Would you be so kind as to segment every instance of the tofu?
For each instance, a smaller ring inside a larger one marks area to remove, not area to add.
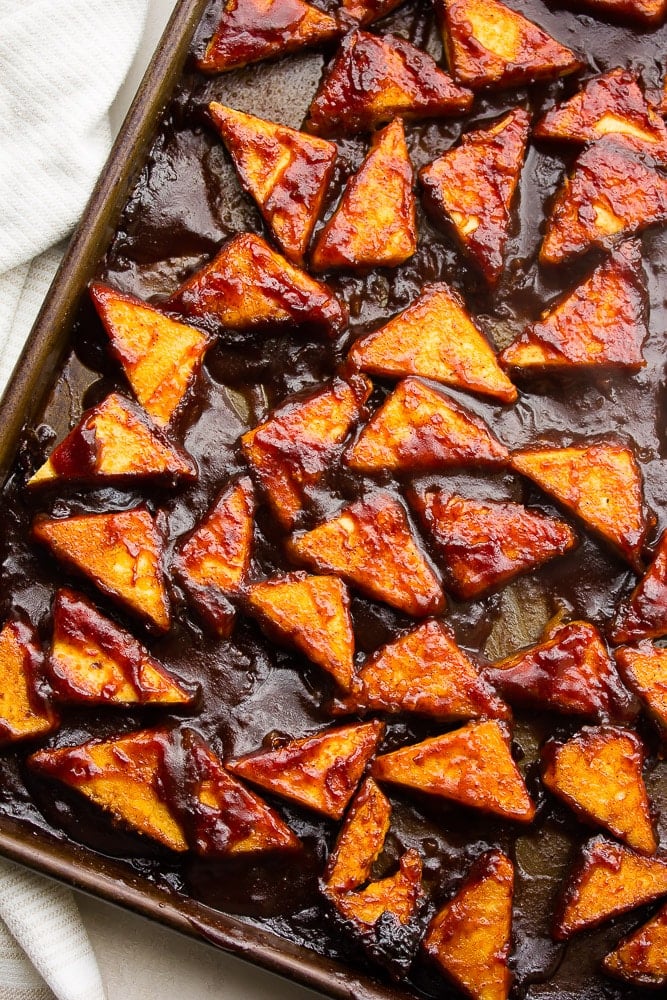
[[[428,620],[406,634],[382,647],[367,659],[354,679],[351,692],[333,703],[331,709],[335,714],[347,712],[362,714],[380,712],[389,714],[412,713],[447,723],[485,717],[510,718],[509,707],[497,696],[489,683],[483,679],[475,665],[458,645],[449,629],[440,621]]]
[[[441,24],[444,44],[450,70],[458,82],[473,89],[518,87],[540,80],[552,80],[577,71],[583,64],[576,54],[556,40],[540,27],[498,0],[436,0],[435,8]]]
[[[357,889],[370,880],[373,866],[382,852],[386,836],[389,830],[392,810],[389,801],[374,780],[370,777],[365,779],[351,804],[328,860],[323,877],[324,892],[330,897]]]
[[[373,129],[376,125],[388,122],[399,115],[406,120],[439,118],[463,115],[471,106],[474,97],[470,91],[457,85],[448,74],[440,69],[428,54],[403,39],[390,34],[378,36],[362,31],[354,31],[346,35],[310,106],[306,126],[309,132],[326,136],[344,135]]]
[[[510,454],[482,420],[449,397],[415,378],[408,378],[398,384],[344,455],[344,461],[354,470],[368,473],[429,471],[457,467],[504,467]]]
[[[55,448],[48,459],[28,480],[28,487],[73,483],[97,484],[120,481],[129,485],[136,481],[156,480],[169,485],[195,480],[198,475],[197,467],[191,457],[171,442],[140,408],[118,393],[112,393],[96,406],[88,410],[77,425]]]
[[[356,341],[349,354],[351,364],[365,372],[391,378],[415,375],[507,403],[516,402],[517,390],[499,365],[493,348],[473,322],[459,294],[445,283],[433,283],[424,286],[418,298],[406,309],[380,328]]]
[[[232,159],[243,189],[255,199],[263,218],[286,257],[295,264],[302,264],[315,223],[321,211],[337,156],[335,144],[274,122],[264,120],[213,101],[208,108],[213,124],[223,140]]]
[[[343,0],[340,9],[360,23],[360,25],[367,25],[386,16],[401,4],[404,0]]]
[[[75,515],[64,518],[53,518],[39,514],[33,522],[32,533],[35,540],[47,546],[55,557],[90,580],[104,593],[118,600],[123,607],[162,633],[170,627],[170,611],[163,573],[164,539],[157,520],[153,518],[144,505],[130,510],[113,513]]]
[[[508,1000],[513,978],[508,963],[511,948],[512,906],[514,887],[514,869],[511,860],[499,850],[489,850],[477,859],[455,894],[434,916],[427,930],[423,943],[424,951],[446,979],[471,1000]]]
[[[505,249],[512,221],[511,208],[524,161],[531,117],[525,109],[518,107],[487,128],[463,134],[461,143],[421,169],[419,176],[424,192],[424,202],[439,222],[449,226],[469,258],[492,287],[496,284],[503,270]]]
[[[403,506],[388,493],[376,493],[368,498],[351,504],[338,515],[307,532],[293,536],[288,544],[289,555],[317,573],[333,573],[371,598],[381,601],[413,617],[423,617],[444,610],[445,600],[439,582],[416,543]]]
[[[564,941],[580,931],[596,927],[614,917],[632,910],[667,895],[667,857],[660,855],[645,857],[634,852],[627,847],[598,837],[588,843],[565,884],[554,924],[553,936],[556,941]]]
[[[631,643],[648,638],[660,638],[667,635],[667,531],[661,536],[655,549],[649,566],[636,585],[629,597],[618,609],[609,629],[610,639],[614,644]]]
[[[582,7],[600,17],[604,17],[616,21],[633,23],[643,26],[653,27],[664,23],[667,7],[667,3],[663,0],[581,0]]]
[[[607,250],[620,241],[645,229],[649,226],[667,220],[667,178],[656,169],[660,162],[652,157],[644,144],[638,144],[626,136],[606,135],[588,146],[577,158],[570,176],[566,177],[555,197],[539,256],[542,264],[560,264],[596,247]]]
[[[516,451],[511,455],[510,463],[514,470],[529,478],[564,507],[582,520],[586,528],[602,539],[633,566],[639,564],[648,526],[643,504],[643,493],[641,473],[633,452],[627,447],[613,441],[600,441],[583,447],[539,448]]]
[[[339,36],[343,29],[337,20],[302,0],[225,0],[220,18],[203,54],[196,62],[198,70],[210,74],[222,73],[268,59],[276,58],[297,51],[330,42]]]
[[[63,587],[57,593],[52,607],[53,629],[46,669],[55,695],[59,702],[104,705],[161,705],[184,706],[193,702],[194,692],[188,690],[128,632],[100,613],[89,600]]]
[[[186,852],[188,846],[180,821],[164,797],[165,758],[172,735],[165,727],[152,730],[142,730],[114,739],[102,741],[92,740],[82,745],[39,751],[28,758],[28,765],[42,777],[57,780],[78,792],[110,815],[117,824],[154,840],[174,852]]]
[[[651,817],[651,808],[642,773],[645,757],[644,744],[633,731],[611,726],[585,727],[571,739],[563,743],[550,740],[542,750],[543,780],[545,787],[568,805],[582,821],[602,826],[637,852],[649,855],[656,853],[658,844]]]
[[[521,504],[491,500],[480,501],[449,493],[445,488],[411,488],[407,498],[435,546],[443,567],[446,589],[461,600],[470,600],[504,585],[518,575],[537,569],[552,559],[565,554],[578,545],[577,536],[566,522],[548,517]]]
[[[328,287],[312,278],[270,247],[263,238],[252,233],[242,233],[228,241],[209,264],[192,275],[165,303],[171,309],[215,326],[240,331],[244,330],[303,326],[318,329],[332,336],[341,332],[347,323],[346,307],[336,298]]]
[[[177,321],[144,302],[99,283],[90,285],[90,295],[107,334],[111,353],[120,364],[138,401],[157,426],[166,427],[180,411],[197,376],[210,341],[208,335],[196,328]]]
[[[543,640],[535,645],[497,662],[484,670],[484,675],[512,705],[551,711],[598,720],[631,721],[637,714],[637,705],[621,682],[612,660],[597,628],[587,621],[574,621],[549,631]]]
[[[621,676],[628,687],[639,699],[642,705],[660,728],[667,733],[667,649],[656,646],[648,640],[642,640],[636,647],[628,646],[615,651],[616,662]]]
[[[309,498],[309,490],[317,484],[336,455],[336,449],[346,439],[354,425],[365,415],[365,404],[372,390],[372,384],[363,376],[353,375],[347,380],[337,377],[325,387],[305,396],[290,399],[261,424],[242,436],[241,442],[245,457],[263,489],[276,520],[285,529],[294,528]]]
[[[348,181],[338,206],[317,237],[311,256],[311,266],[315,271],[343,268],[395,267],[409,259],[417,249],[416,209],[413,188],[413,170],[405,139],[402,119],[394,119],[388,126],[373,134],[369,150],[359,170]]]
[[[235,618],[235,609],[229,598],[236,598],[243,592],[252,557],[255,503],[253,486],[249,477],[245,476],[236,480],[221,492],[208,512],[191,533],[179,541],[172,562],[172,572],[186,590],[190,599],[208,625],[223,639],[231,634]]]
[[[531,823],[535,814],[535,807],[529,796],[523,779],[511,755],[509,727],[497,720],[475,720],[463,727],[377,757],[372,766],[372,776],[381,783],[386,782],[406,790],[441,797],[458,804],[513,821]]]
[[[0,632],[0,747],[27,740],[37,739],[47,736],[58,728],[59,722],[56,712],[51,706],[43,690],[43,657],[37,634],[32,627],[21,621],[13,620],[5,623]]]
[[[301,806],[336,820],[341,820],[358,786],[359,782],[384,735],[385,727],[378,719],[367,723],[356,723],[322,731],[293,740],[275,748],[256,751],[246,756],[226,761],[224,766],[234,774],[251,783]]]
[[[350,614],[350,603],[347,588],[337,576],[316,576],[301,572],[278,576],[253,585],[248,593],[248,606],[270,638],[301,653],[331,675],[339,688],[346,692],[351,687],[354,671],[354,636]]]
[[[663,907],[654,917],[620,942],[616,949],[606,956],[603,962],[603,968],[605,972],[635,986],[658,988],[667,986],[667,907]]]

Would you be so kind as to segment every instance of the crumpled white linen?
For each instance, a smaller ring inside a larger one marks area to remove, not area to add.
[[[4,389],[61,257],[63,240],[76,224],[112,144],[108,111],[126,75],[142,35],[149,0],[0,0],[0,392]],[[104,990],[92,949],[71,891],[0,859],[0,1000],[69,1000],[104,1000]]]

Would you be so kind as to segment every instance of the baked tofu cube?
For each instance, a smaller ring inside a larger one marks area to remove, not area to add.
[[[404,0],[343,0],[340,8],[362,25],[367,25],[387,15],[402,3]]]
[[[288,546],[290,554],[296,559],[318,573],[332,573],[339,576],[368,596],[415,617],[422,617],[444,610],[445,600],[439,582],[416,544],[403,506],[389,494],[379,493],[348,506],[337,516],[308,532],[293,536]]]
[[[46,699],[41,689],[43,659],[37,636],[31,627],[19,621],[11,621],[6,623],[0,632],[0,747],[20,741],[44,737],[58,728],[58,717]]]
[[[603,968],[605,972],[635,986],[658,988],[667,986],[667,907],[663,907],[658,914],[622,941],[613,952],[606,956],[603,962]]]
[[[642,772],[645,756],[644,745],[634,732],[610,726],[584,728],[566,743],[548,742],[542,752],[543,768],[543,782],[548,789],[561,799],[585,822],[602,826],[639,853],[654,854],[658,844],[651,820],[650,807]]]
[[[87,483],[94,485],[103,482],[119,480],[123,482],[158,480],[173,484],[197,478],[197,468],[192,459],[182,450],[169,441],[159,428],[135,405],[118,393],[113,393],[99,404],[86,412],[78,424],[53,451],[48,459],[27,482],[29,487],[66,483]]]
[[[574,621],[548,632],[543,641],[529,648],[495,663],[483,673],[512,705],[551,711],[594,719],[628,721],[637,714],[634,700],[623,686],[599,632],[592,624],[584,621]]]
[[[358,888],[370,880],[373,866],[381,852],[390,826],[391,804],[372,778],[367,778],[361,786],[350,807],[327,864],[323,878],[324,890],[330,896],[348,892]]]
[[[632,643],[645,638],[660,638],[667,634],[667,532],[664,532],[659,540],[648,568],[635,587],[626,603],[621,605],[610,628],[610,637],[613,644]]]
[[[354,671],[354,637],[350,615],[348,591],[344,583],[336,576],[316,576],[300,572],[274,578],[254,585],[247,596],[250,609],[258,618],[264,630],[270,638],[297,650],[330,674],[342,690],[349,691]]]
[[[168,751],[172,733],[166,728],[134,732],[120,738],[102,741],[93,740],[78,746],[39,751],[28,758],[28,764],[42,776],[57,780],[77,791],[112,816],[115,821],[135,832],[145,835],[173,851],[183,852],[189,849],[180,821],[165,797],[165,755]]]
[[[399,118],[373,135],[370,149],[359,170],[349,179],[337,208],[317,237],[311,256],[311,266],[318,271],[340,268],[396,267],[414,254],[417,247],[416,215],[413,188],[413,170],[406,144],[403,123]]]
[[[598,926],[614,917],[639,907],[667,895],[667,856],[644,857],[624,846],[599,837],[588,843],[566,882],[554,924],[553,937],[558,941],[565,940],[580,931]]]
[[[667,128],[657,112],[648,102],[635,75],[627,69],[618,68],[590,80],[574,96],[547,112],[534,129],[534,137],[586,144],[606,134],[627,135],[648,146],[654,155],[663,158],[667,155]]]
[[[525,85],[540,80],[557,78],[576,71],[583,65],[576,55],[535,24],[497,0],[436,0],[435,6],[442,25],[443,41],[450,69],[457,81],[473,89],[500,88]]]
[[[379,720],[366,723],[356,723],[316,733],[312,735],[296,739],[274,749],[260,750],[243,757],[225,762],[225,766],[233,773],[273,794],[283,797],[299,805],[336,820],[340,820],[355,792],[361,778],[384,735],[385,727]]]
[[[604,368],[636,370],[645,365],[642,352],[642,344],[647,334],[645,285],[639,243],[633,240],[622,244],[564,299],[546,312],[501,353],[500,361],[504,366],[527,372],[556,371],[571,372],[577,369]]]
[[[67,589],[57,591],[52,610],[53,628],[51,647],[47,662],[49,680],[58,700],[67,703],[126,705],[138,704],[187,705],[193,701],[193,693],[188,691],[129,633],[99,612],[91,602]]]
[[[366,377],[354,375],[347,380],[336,378],[326,387],[306,396],[288,400],[262,424],[242,436],[241,441],[245,456],[264,490],[274,515],[282,527],[288,529],[294,527],[307,500],[309,489],[316,485],[333,459],[337,447],[345,440],[353,426],[365,413],[364,405],[373,389]]]
[[[511,946],[512,906],[514,886],[514,869],[509,857],[497,850],[491,850],[480,856],[475,862],[453,898],[438,911],[430,923],[423,941],[424,950],[440,971],[454,986],[472,1000],[507,1000],[512,983],[512,975],[507,965]]]
[[[425,192],[426,203],[439,220],[449,224],[459,242],[490,285],[496,284],[503,270],[504,254],[511,223],[511,208],[523,164],[528,136],[530,117],[526,110],[518,107],[488,128],[464,134],[460,145],[444,154],[420,170],[419,176]]]
[[[509,463],[517,471],[535,482],[539,487],[583,521],[586,527],[600,537],[633,566],[638,564],[646,536],[647,522],[644,510],[641,472],[633,453],[628,447],[609,441],[601,441],[585,447],[540,448],[514,452]]]
[[[667,649],[657,646],[645,639],[635,647],[624,647],[615,651],[615,658],[622,678],[627,685],[637,696],[648,712],[661,728],[667,732]]]
[[[197,61],[197,67],[205,73],[214,74],[225,72],[331,41],[340,35],[342,28],[338,21],[302,0],[225,0],[221,17],[203,55]]]
[[[34,519],[32,531],[34,538],[48,547],[54,556],[89,579],[103,592],[118,600],[127,609],[162,632],[170,627],[170,614],[162,567],[164,547],[164,539],[158,523],[143,505],[132,510],[113,513],[75,515],[65,518],[53,518],[41,515]]]
[[[165,427],[179,410],[201,366],[209,341],[208,336],[200,330],[176,321],[158,310],[133,297],[119,292],[102,284],[96,283],[90,286],[90,295],[109,338],[111,353],[121,365],[133,391],[139,402],[158,426]]]
[[[585,149],[576,160],[571,175],[565,179],[555,198],[539,255],[540,263],[557,264],[575,257],[595,247],[608,249],[623,238],[640,232],[649,226],[667,220],[667,178],[655,168],[660,164],[650,154],[645,145],[623,136],[609,135],[600,138]]]
[[[459,294],[444,283],[426,284],[419,297],[404,311],[375,331],[357,341],[352,347],[349,358],[353,365],[368,373],[401,378],[414,375],[510,403],[517,400],[517,390],[499,366],[495,353],[487,340],[474,324]]]
[[[463,721],[484,716],[510,718],[509,709],[492,688],[480,675],[476,667],[456,642],[452,634],[440,621],[430,620],[383,647],[367,659],[354,681],[351,693],[344,699],[334,702],[332,709],[335,713],[350,712],[363,714],[368,712],[413,713],[445,722]]]
[[[510,732],[505,723],[495,720],[471,721],[464,727],[378,757],[373,763],[372,775],[376,780],[399,786],[403,789],[437,796],[505,819],[528,823],[534,819],[535,808],[529,796],[523,779],[511,755]]]
[[[497,501],[476,501],[438,488],[411,489],[408,498],[442,559],[446,589],[462,600],[470,600],[501,586],[519,574],[534,570],[548,561],[569,551],[577,545],[577,537],[568,524],[529,509],[521,504]]]
[[[231,156],[243,189],[254,198],[266,223],[287,258],[298,264],[302,262],[330,181],[337,152],[335,144],[274,122],[264,120],[214,102],[209,105],[209,113]]]
[[[259,236],[244,232],[226,243],[210,263],[192,275],[169,299],[167,305],[174,310],[229,329],[242,331],[256,328],[301,326],[306,325],[322,329],[332,336],[342,331],[348,319],[345,308],[325,284],[315,280],[275,251]]]
[[[193,603],[209,626],[223,638],[231,633],[235,617],[234,605],[228,599],[236,597],[242,592],[251,561],[255,504],[253,486],[248,476],[235,481],[220,494],[204,518],[177,548],[172,565],[173,573],[183,585]]]
[[[370,130],[378,124],[388,122],[398,115],[405,119],[437,118],[461,115],[471,108],[473,93],[455,84],[448,74],[439,69],[431,56],[404,40],[389,34],[379,36],[356,30],[345,37],[310,107],[306,128],[313,133],[330,136]]]
[[[656,26],[663,23],[667,9],[667,3],[663,0],[581,0],[582,7],[593,12],[595,15],[625,22],[635,23],[641,26]]]
[[[383,471],[410,472],[443,469],[461,466],[483,467],[504,466],[510,454],[482,420],[449,397],[414,378],[408,378],[399,384],[362,430],[360,436],[346,452],[344,459],[352,469],[376,474]]]

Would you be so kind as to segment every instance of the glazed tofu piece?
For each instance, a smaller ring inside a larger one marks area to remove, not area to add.
[[[113,393],[96,406],[87,411],[76,426],[53,451],[48,459],[27,482],[29,487],[71,483],[94,484],[119,481],[130,483],[134,481],[157,480],[171,485],[196,479],[198,474],[194,461],[180,448],[174,445],[140,408],[118,393]]]
[[[647,100],[635,74],[623,68],[617,68],[590,80],[573,97],[549,110],[534,128],[534,137],[577,143],[587,143],[607,134],[625,135],[647,145],[655,156],[663,158],[667,155],[667,130],[660,116]]]
[[[302,263],[331,178],[337,151],[335,144],[282,125],[235,110],[213,101],[209,106],[209,113],[231,156],[243,189],[255,199],[263,218],[287,258],[297,264]]]
[[[462,600],[470,600],[501,586],[518,575],[538,568],[551,559],[565,554],[577,545],[579,539],[568,524],[531,510],[521,504],[490,500],[480,501],[449,493],[445,489],[427,488],[410,489],[408,499],[434,543],[442,561],[446,589]]]
[[[595,927],[617,916],[667,895],[667,858],[662,855],[649,857],[638,854],[627,847],[610,842],[600,837],[588,843],[566,882],[554,924],[553,937],[558,941],[563,941],[580,931]]]
[[[33,537],[49,548],[54,556],[89,579],[103,592],[118,600],[124,607],[160,631],[166,631],[170,625],[170,614],[163,573],[164,538],[158,523],[144,505],[131,510],[114,513],[76,515],[64,518],[52,518],[42,514],[34,519],[32,530]]]
[[[621,683],[613,662],[597,628],[586,621],[575,621],[551,630],[540,643],[495,663],[484,671],[485,676],[511,704],[602,720],[631,721],[637,714],[635,701]]]
[[[329,136],[370,130],[376,125],[390,121],[399,114],[403,119],[436,118],[459,116],[470,108],[474,96],[470,91],[457,85],[448,74],[440,70],[429,55],[401,38],[389,34],[380,36],[356,30],[345,37],[310,107],[306,128],[313,133]]]
[[[634,566],[638,565],[647,532],[647,522],[643,505],[643,494],[641,473],[633,452],[627,447],[612,441],[601,441],[584,447],[540,448],[514,452],[509,463],[518,472],[532,480],[543,490],[584,522],[586,527],[606,542],[622,557]]]
[[[511,755],[510,731],[506,724],[497,720],[475,720],[461,728],[378,757],[373,763],[372,776],[378,781],[396,785],[404,790],[430,794],[509,820],[528,823],[534,819],[535,807],[529,796],[523,779]]]
[[[367,499],[351,504],[337,516],[302,534],[293,536],[289,544],[290,555],[318,573],[332,573],[339,576],[368,596],[415,617],[422,617],[444,610],[445,600],[439,582],[416,544],[403,506],[389,494],[377,493]]]
[[[667,11],[667,2],[663,0],[581,0],[582,7],[598,16],[607,17],[613,20],[634,23],[650,27],[659,25],[664,22]]]
[[[190,534],[177,547],[172,564],[173,573],[185,588],[192,602],[212,629],[222,637],[227,637],[232,631],[235,618],[235,609],[229,598],[238,597],[243,590],[251,562],[255,505],[253,487],[250,478],[246,476],[235,481],[220,494],[209,511]]]
[[[405,310],[380,328],[356,341],[349,355],[350,362],[356,367],[371,374],[399,378],[416,375],[508,403],[516,401],[518,391],[499,366],[495,353],[488,341],[474,324],[459,294],[444,283],[425,284],[419,297]]]
[[[49,735],[58,728],[58,717],[46,698],[42,688],[43,657],[37,636],[32,627],[16,620],[7,622],[0,632],[0,747],[25,740],[36,739]]]
[[[51,645],[46,667],[51,685],[58,700],[65,703],[105,704],[112,705],[154,704],[161,705],[189,705],[193,700],[193,692],[189,691],[128,632],[100,613],[91,602],[67,589],[57,591],[52,610],[53,626]]]
[[[341,35],[342,27],[338,21],[302,0],[226,0],[220,19],[203,55],[197,61],[197,67],[205,73],[216,74],[243,67],[263,60],[275,58],[303,49],[329,42]]]
[[[367,25],[387,15],[402,3],[404,0],[343,0],[341,7],[343,11],[356,20],[362,25]]]
[[[618,610],[610,628],[610,637],[613,644],[632,643],[645,638],[660,638],[667,634],[667,531],[660,538],[654,552],[650,565],[633,590],[629,598]]]
[[[556,371],[571,372],[577,369],[604,368],[637,370],[645,365],[641,347],[647,334],[647,306],[644,274],[641,264],[641,249],[638,241],[632,240],[621,244],[580,284],[560,302],[546,312],[501,353],[499,360],[503,366],[518,369],[529,374],[535,371]]]
[[[391,470],[395,472],[412,472],[460,467],[503,467],[510,454],[482,420],[449,397],[415,378],[409,378],[398,384],[362,431],[358,438],[345,453],[344,460],[354,470],[375,473]]]
[[[609,135],[600,138],[585,149],[576,160],[572,172],[557,192],[540,251],[540,262],[548,264],[558,264],[575,257],[595,247],[607,249],[624,238],[640,232],[649,226],[667,220],[667,178],[656,169],[660,162],[651,156],[645,145],[623,136]]]
[[[344,692],[350,689],[354,671],[354,636],[351,623],[349,595],[345,585],[337,576],[315,576],[300,571],[284,576],[273,577],[252,587],[248,595],[248,603],[252,613],[256,615],[269,638],[295,649],[329,673]]]
[[[622,678],[629,688],[639,698],[642,705],[663,730],[667,731],[667,649],[656,646],[648,640],[643,640],[635,647],[624,647],[615,651],[615,658]]]
[[[424,951],[445,977],[470,1000],[507,1000],[512,984],[512,975],[507,965],[511,947],[512,907],[514,884],[514,869],[511,860],[499,850],[491,850],[480,856],[475,862],[453,898],[436,913],[427,930],[423,943]]]
[[[530,120],[528,112],[519,106],[488,128],[464,134],[460,145],[448,151],[422,169],[419,175],[425,194],[425,203],[441,222],[448,224],[468,256],[491,286],[496,284],[503,270],[504,254],[511,223],[511,208],[524,160]]]
[[[170,423],[181,407],[201,367],[204,355],[209,345],[209,337],[200,330],[175,320],[142,301],[96,282],[90,288],[90,295],[108,336],[112,355],[120,363],[138,401],[157,425],[163,427]]]
[[[165,757],[172,737],[167,728],[134,732],[116,739],[102,741],[92,740],[82,745],[39,751],[28,758],[28,765],[43,777],[57,780],[75,790],[111,815],[118,824],[152,839],[173,851],[184,852],[188,847],[182,826],[175,812],[166,800],[164,792]]]
[[[351,804],[327,864],[323,878],[324,891],[330,896],[346,893],[358,888],[370,880],[373,866],[382,851],[391,820],[391,805],[373,778],[366,778]]]
[[[430,620],[384,646],[366,660],[361,670],[355,677],[350,694],[331,705],[335,713],[351,712],[360,714],[379,712],[391,714],[412,713],[445,722],[464,721],[480,717],[510,718],[508,706],[498,697],[489,683],[482,678],[474,664],[458,645],[448,628],[438,620]]]
[[[307,326],[321,329],[332,336],[342,331],[347,320],[345,307],[324,284],[315,280],[268,246],[265,240],[252,233],[243,233],[228,241],[210,263],[190,277],[169,299],[167,305],[176,311],[225,328],[241,331],[257,328]]]
[[[667,986],[667,907],[663,907],[655,916],[636,931],[622,940],[615,950],[606,956],[603,962],[603,968],[605,972],[635,986],[658,988]]]
[[[582,63],[577,56],[541,28],[498,0],[436,0],[436,11],[441,21],[444,45],[450,69],[457,81],[473,89],[500,88],[529,84],[539,80],[554,79],[576,71],[582,67]]]
[[[369,151],[357,173],[349,179],[338,206],[317,237],[311,256],[311,266],[318,271],[340,268],[396,267],[414,254],[417,247],[416,215],[413,188],[413,170],[405,140],[404,128],[401,119],[394,119],[390,124],[373,135]]]
[[[261,750],[225,763],[226,768],[234,774],[271,793],[336,820],[341,820],[361,778],[384,735],[385,725],[377,720],[366,723],[355,723],[296,739],[272,749]]]
[[[329,385],[305,397],[288,400],[262,424],[242,436],[241,441],[245,456],[261,485],[278,522],[285,530],[294,527],[308,498],[308,492],[321,478],[334,456],[337,447],[345,440],[355,423],[365,415],[364,406],[372,390],[372,384],[363,376],[353,375],[347,380],[336,377]]]
[[[650,805],[643,777],[645,750],[643,743],[633,731],[610,726],[583,729],[567,742],[549,741],[542,750],[543,782],[547,788],[566,803],[583,822],[602,826],[637,852],[649,855],[656,853],[658,844],[652,822]]]

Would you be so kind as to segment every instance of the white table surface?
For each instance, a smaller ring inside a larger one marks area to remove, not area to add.
[[[316,1000],[314,993],[291,984],[233,958],[108,904],[77,894],[77,900],[97,956],[109,1000],[254,1000]],[[119,128],[174,5],[174,0],[151,0],[147,26],[134,64],[112,110],[112,124],[115,130]]]

